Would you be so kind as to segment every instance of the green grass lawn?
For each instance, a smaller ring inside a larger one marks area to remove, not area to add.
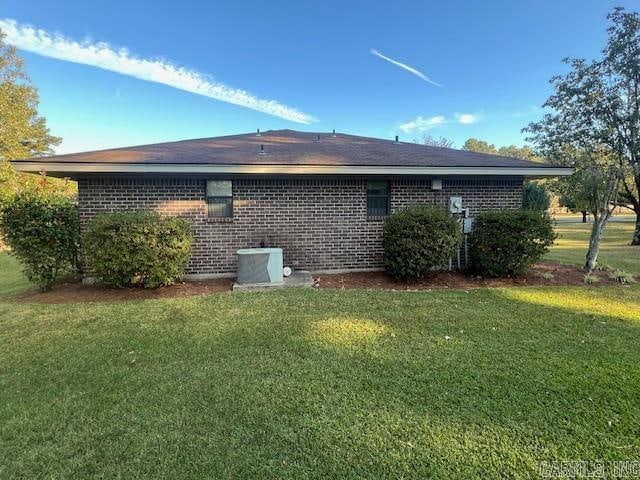
[[[13,260],[0,253],[0,479],[79,478],[227,479],[386,478],[537,478],[538,462],[556,459],[615,461],[640,458],[640,286],[496,289],[425,292],[301,290],[212,295],[187,298],[93,304],[49,305],[16,302],[11,296],[27,287]]]
[[[630,245],[633,231],[635,226],[633,222],[611,222],[606,227],[598,262],[602,266],[613,269],[620,269],[640,278],[640,247]],[[569,264],[584,265],[591,228],[591,224],[573,223],[560,223],[556,227],[559,237],[546,258],[551,260]]]

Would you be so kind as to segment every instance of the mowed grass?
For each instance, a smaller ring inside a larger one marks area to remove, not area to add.
[[[26,286],[12,258],[0,256],[0,478],[145,478],[162,479],[461,478],[538,478],[538,462],[560,459],[614,461],[640,458],[640,286],[498,289],[428,292],[298,290],[214,295],[188,298],[97,304],[46,305],[16,302],[12,296]]]
[[[640,278],[640,246],[630,246],[630,244],[635,225],[632,221],[626,222],[611,222],[606,226],[599,257],[598,264],[609,269],[620,269]],[[591,224],[573,223],[567,223],[559,222],[556,227],[559,236],[551,250],[547,255],[546,259],[568,264],[584,265],[592,226]]]

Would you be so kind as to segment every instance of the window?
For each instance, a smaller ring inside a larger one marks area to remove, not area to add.
[[[217,180],[215,181],[206,181],[206,197],[208,208],[208,217],[213,218],[233,218],[233,206],[232,181],[225,180],[221,181]]]
[[[371,181],[367,183],[367,216],[385,216],[389,214],[389,183],[386,181]]]

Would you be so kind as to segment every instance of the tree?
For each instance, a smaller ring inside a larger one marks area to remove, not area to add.
[[[482,140],[469,138],[463,146],[463,150],[473,151],[510,157],[539,162],[544,161],[534,151],[531,147],[527,146],[519,147],[515,145],[504,146],[497,149],[494,145]],[[543,182],[529,181],[524,184],[523,201],[523,208],[544,211],[548,210],[551,202],[550,195]]]
[[[566,208],[572,212],[580,212],[582,215],[582,223],[587,223],[589,211],[588,199],[584,195],[585,191],[580,184],[580,178],[577,174],[572,176],[552,182],[552,189],[559,197],[559,205]]]
[[[578,196],[572,195],[567,195],[565,196],[560,196],[560,206],[566,208],[573,213],[580,212],[582,216],[582,223],[588,223],[588,218],[589,212],[588,207],[586,201]]]
[[[476,152],[492,154],[497,154],[496,146],[485,141],[473,138],[469,138],[464,144],[462,148],[464,150],[472,151]]]
[[[574,197],[585,204],[586,209],[593,214],[594,221],[584,268],[590,274],[596,266],[601,242],[604,229],[615,209],[622,176],[619,166],[610,158],[609,154],[601,152],[594,155],[582,155],[575,164],[576,170],[571,181],[575,190]]]
[[[601,81],[600,68],[597,63],[588,64],[582,60],[567,60],[573,69],[564,76],[553,77],[551,81],[555,91],[543,105],[554,113],[547,113],[540,121],[531,123],[523,130],[529,133],[528,140],[533,141],[544,156],[553,163],[572,166],[576,170],[573,177],[568,181],[567,187],[576,191],[575,197],[584,201],[594,218],[584,269],[590,274],[596,266],[603,232],[616,204],[619,190],[624,173],[620,163],[619,151],[601,142],[601,137],[598,133],[599,125],[592,119],[591,112],[595,109],[605,87]]]
[[[534,182],[528,182],[524,185],[523,198],[523,209],[541,212],[545,212],[550,208],[551,198],[546,188],[542,184]]]
[[[497,152],[497,154],[504,156],[522,159],[532,161],[541,162],[544,160],[536,154],[536,153],[531,147],[527,146],[518,147],[514,145],[510,145],[508,146],[500,147]]]
[[[437,147],[448,148],[454,148],[454,142],[442,136],[436,138],[429,134],[424,134],[422,139],[414,139],[414,143],[431,146]]]
[[[530,146],[519,147],[515,145],[510,145],[496,148],[494,144],[491,144],[483,140],[473,138],[469,138],[463,145],[463,150],[473,151],[477,152],[504,156],[539,162],[543,161]]]
[[[15,47],[8,45],[4,42],[4,35],[0,30],[0,205],[17,192],[43,182],[51,183],[57,187],[65,185],[55,179],[39,178],[33,175],[17,174],[10,164],[9,160],[48,155],[52,153],[52,148],[60,143],[60,138],[50,135],[44,118],[38,116],[37,108],[39,101],[37,90],[31,85],[25,72],[22,59],[18,56]],[[63,189],[71,190],[71,186],[67,183]]]
[[[595,107],[590,119],[598,128],[593,131],[600,141],[616,153],[617,159],[623,172],[621,183],[621,202],[631,204],[636,216],[636,225],[631,244],[640,246],[640,15],[636,12],[625,12],[623,8],[617,7],[606,17],[612,22],[608,30],[608,40],[601,60],[594,63],[600,76],[599,81],[602,85],[601,92],[602,96],[594,101]]]
[[[551,79],[556,85],[556,93],[545,104],[555,110],[558,115],[551,115],[539,127],[532,130],[535,136],[549,147],[552,139],[558,150],[563,145],[573,145],[576,151],[587,152],[595,147],[600,152],[606,149],[606,157],[617,165],[615,169],[607,167],[607,171],[619,177],[620,195],[616,201],[621,204],[630,204],[636,215],[636,225],[632,240],[632,245],[640,245],[640,16],[637,12],[630,13],[616,7],[607,17],[611,24],[608,30],[608,40],[600,59],[589,62],[583,59],[564,59],[572,69],[569,74]],[[545,132],[551,126],[558,129],[557,133]]]

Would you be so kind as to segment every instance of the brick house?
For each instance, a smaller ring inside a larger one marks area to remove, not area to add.
[[[209,277],[234,274],[237,249],[262,245],[283,247],[285,265],[315,272],[380,269],[382,265],[381,232],[385,216],[405,206],[420,204],[448,207],[452,197],[461,197],[465,215],[472,217],[481,211],[521,207],[524,179],[569,175],[571,169],[500,156],[334,133],[321,134],[282,130],[184,141],[14,161],[17,170],[28,172],[46,171],[48,175],[72,178],[78,182],[78,197],[82,226],[98,213],[127,209],[153,209],[163,214],[183,216],[191,220],[195,242],[188,272],[193,277]]]

